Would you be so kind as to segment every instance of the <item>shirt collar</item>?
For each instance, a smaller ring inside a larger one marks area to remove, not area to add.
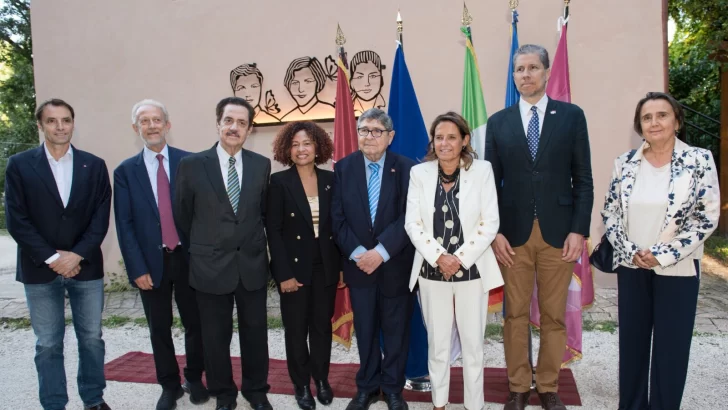
[[[143,149],[143,153],[144,159],[146,163],[152,163],[157,160],[156,157],[158,153],[155,152],[145,146]],[[169,154],[168,145],[166,144],[160,152],[164,158],[169,161]]]
[[[69,147],[67,151],[57,162],[63,161],[65,158],[70,159],[69,160],[73,158],[73,149],[71,145],[69,145]],[[48,160],[51,160],[55,161],[55,159],[51,154],[47,147],[47,146],[45,142],[43,144],[45,153]]]
[[[220,143],[218,142],[216,147],[216,151],[219,158],[220,163],[226,167],[229,165],[229,161],[230,155],[222,148]],[[241,163],[242,159],[242,149],[234,155],[235,161],[236,159],[236,164]]]
[[[531,107],[536,106],[539,113],[542,117],[545,113],[548,102],[548,98],[545,93],[540,100],[535,104],[533,105],[524,100],[523,98],[519,99],[519,106],[520,112],[522,116],[526,116],[531,109]]]
[[[379,165],[379,170],[383,169],[384,164],[386,157],[387,152],[385,151],[381,158],[375,163]],[[370,161],[365,155],[364,158],[366,167],[370,166],[368,165],[374,163],[376,162]]]

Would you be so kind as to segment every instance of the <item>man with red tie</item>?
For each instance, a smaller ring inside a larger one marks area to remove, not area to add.
[[[204,367],[200,321],[195,292],[189,285],[189,267],[188,254],[183,247],[182,235],[175,225],[172,207],[175,173],[180,160],[190,153],[166,145],[166,137],[171,127],[167,110],[162,103],[152,100],[143,100],[133,106],[132,113],[132,128],[145,144],[142,152],[122,162],[114,173],[114,205],[117,234],[128,277],[131,285],[139,289],[149,327],[158,382],[162,386],[163,392],[156,406],[156,410],[170,410],[176,408],[176,401],[188,391],[192,404],[202,404],[210,398],[208,392],[200,380]],[[174,296],[185,331],[186,366],[184,370],[185,381],[181,384],[171,332],[172,320],[172,298]]]

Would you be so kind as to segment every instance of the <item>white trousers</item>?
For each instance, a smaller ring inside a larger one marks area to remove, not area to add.
[[[422,301],[421,305],[426,327],[429,347],[428,352],[428,367],[432,389],[432,400],[435,407],[445,406],[448,402],[450,379],[450,363],[452,344],[453,318],[457,323],[462,349],[464,389],[464,407],[469,410],[481,410],[484,406],[483,378],[484,338],[487,314],[488,293],[484,293],[480,279],[461,282],[452,282],[436,281],[420,278],[418,280]]]

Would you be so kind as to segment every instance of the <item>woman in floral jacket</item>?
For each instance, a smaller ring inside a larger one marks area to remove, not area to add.
[[[720,213],[720,199],[718,178],[714,161],[710,151],[690,146],[683,142],[686,134],[683,110],[673,97],[665,93],[651,92],[638,102],[635,113],[634,130],[646,140],[637,150],[623,154],[616,159],[612,178],[602,214],[608,238],[614,249],[613,264],[618,276],[619,332],[619,409],[679,409],[685,383],[698,294],[703,243],[716,228]],[[652,368],[650,373],[650,351],[652,358]],[[650,387],[648,400],[648,375]]]

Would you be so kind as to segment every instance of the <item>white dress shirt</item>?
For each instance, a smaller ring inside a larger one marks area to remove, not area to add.
[[[156,157],[158,153],[151,150],[145,146],[143,150],[143,160],[148,174],[155,200],[158,203],[157,172],[158,172],[159,162]],[[168,146],[166,144],[159,153],[164,157],[163,164],[168,180],[170,179],[169,156]]]
[[[528,126],[532,116],[533,116],[531,109],[534,105],[530,104],[522,98],[521,98],[518,103],[525,134],[528,135]],[[535,104],[539,118],[539,135],[540,137],[542,130],[548,101],[548,97],[545,93],[540,100]]]
[[[227,191],[228,188],[228,176],[229,160],[230,156],[221,146],[218,142],[216,150],[219,158],[221,169],[223,182]],[[242,149],[234,155],[235,161],[235,169],[236,169],[239,181],[239,185],[242,191],[243,186],[242,185]]]
[[[44,148],[48,162],[56,183],[59,194],[64,207],[67,207],[70,196],[73,177],[73,150],[70,144],[67,151],[57,162],[52,155],[44,142]],[[45,261],[48,265],[61,257],[57,252]]]

